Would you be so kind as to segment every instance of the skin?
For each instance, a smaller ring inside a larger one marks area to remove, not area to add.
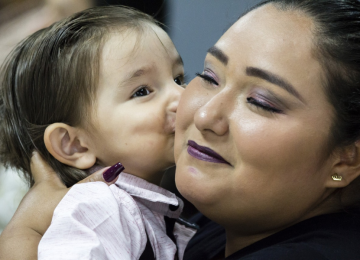
[[[150,25],[141,37],[135,32],[112,33],[103,48],[100,63],[100,71],[99,86],[97,91],[90,121],[90,128],[76,130],[78,136],[87,147],[76,147],[76,153],[86,153],[96,157],[98,164],[103,166],[112,165],[121,160],[127,172],[154,183],[159,184],[165,169],[174,165],[174,139],[176,111],[184,85],[183,79],[184,75],[183,65],[181,59],[168,35],[158,27]],[[42,236],[50,224],[54,209],[68,190],[39,154],[35,152],[32,161],[31,170],[34,176],[35,184],[25,196],[11,221],[0,236],[0,259],[37,259],[37,247]],[[91,175],[79,183],[98,181],[105,182],[102,175],[106,168]],[[115,183],[116,179],[106,184]]]
[[[334,188],[331,176],[344,163],[327,150],[333,113],[332,107],[327,100],[322,85],[323,72],[320,64],[313,54],[312,30],[314,26],[311,19],[302,14],[291,11],[284,12],[271,5],[266,5],[244,16],[227,31],[207,54],[202,75],[189,83],[179,105],[176,129],[175,156],[177,166],[176,175],[176,183],[180,193],[208,217],[226,228],[227,237],[226,252],[227,256],[248,245],[300,221],[336,210],[338,206],[332,199]],[[198,144],[212,149],[224,158],[229,164],[209,162],[191,156],[187,151],[189,139]],[[284,84],[270,80],[266,80],[258,73],[259,69],[276,75],[292,86],[294,90],[284,89]]]
[[[318,215],[336,211],[339,207],[333,194],[336,188],[344,188],[359,176],[360,151],[358,143],[340,151],[329,152],[327,148],[332,117],[332,108],[323,92],[321,79],[323,75],[320,63],[312,56],[313,50],[311,30],[313,25],[310,19],[298,13],[280,11],[269,5],[248,13],[232,26],[215,45],[228,57],[227,65],[223,64],[223,59],[214,51],[207,55],[203,75],[208,79],[196,78],[190,83],[183,95],[177,111],[175,154],[177,165],[176,183],[182,194],[207,216],[224,226],[227,233],[226,256],[286,227],[307,218]],[[55,204],[59,201],[48,191],[43,190],[50,183],[65,194],[64,188],[56,183],[54,174],[45,183],[40,181],[36,189],[29,192],[35,196],[33,201],[24,199],[21,208],[33,208],[52,213],[54,208],[48,205],[37,207],[40,198],[46,197]],[[197,159],[187,153],[187,140],[194,140],[200,145],[208,147],[220,154],[229,164],[212,163]],[[278,85],[263,79],[253,70],[246,70],[247,67],[255,67],[280,76],[293,86],[296,91],[291,93]],[[48,167],[36,155],[33,159],[33,165]],[[19,237],[10,241],[7,245],[27,244]],[[342,182],[335,182],[330,178],[335,172],[343,177]],[[35,169],[39,175],[44,175],[49,169]],[[12,236],[7,232],[6,236],[0,236],[1,242]],[[24,213],[23,218],[23,225],[30,213]],[[45,224],[41,223],[43,230],[46,230],[49,220]],[[5,253],[0,246],[0,259]],[[7,259],[11,259],[12,254],[8,251]],[[19,255],[27,255],[24,249]]]
[[[46,5],[54,10],[60,18],[59,19],[63,18],[61,17],[66,17],[74,13],[94,6],[94,1],[92,0],[80,0],[75,2],[70,0],[62,0],[64,1],[58,0],[45,0]]]
[[[114,33],[105,44],[101,56],[99,85],[96,95],[96,100],[91,121],[92,129],[89,134],[85,132],[88,151],[96,157],[98,164],[105,166],[113,165],[119,161],[125,166],[126,172],[137,176],[155,184],[159,184],[164,170],[174,165],[174,155],[173,151],[175,130],[175,122],[177,107],[184,88],[184,72],[182,60],[167,34],[157,26],[150,25],[141,36],[135,32]]]
[[[57,205],[69,190],[60,180],[52,169],[37,152],[34,152],[31,161],[31,169],[34,178],[35,184],[24,197],[13,217],[0,236],[0,260],[15,260],[22,259],[31,260],[37,260],[37,248],[42,236],[50,225],[53,213]],[[103,173],[109,168],[107,167],[78,182],[83,183],[98,181],[102,181],[110,185],[116,182],[117,178],[108,183],[103,179]]]

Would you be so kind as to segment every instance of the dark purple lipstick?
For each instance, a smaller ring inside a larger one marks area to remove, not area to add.
[[[215,163],[222,163],[230,165],[230,164],[217,153],[211,149],[210,148],[198,145],[197,143],[191,140],[188,141],[188,146],[187,150],[190,155],[195,158],[204,161]]]

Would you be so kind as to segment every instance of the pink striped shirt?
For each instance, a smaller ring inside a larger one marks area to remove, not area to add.
[[[156,259],[165,260],[174,259],[176,253],[179,259],[183,259],[184,250],[188,242],[196,231],[182,224],[176,223],[173,231],[177,245],[167,236],[164,215],[173,218],[178,218],[183,208],[182,200],[169,191],[130,174],[121,173],[116,183],[110,186],[100,182],[81,184],[74,185],[55,209],[51,225],[44,235],[40,242],[38,250],[38,259],[115,259],[128,260],[139,259],[145,248],[148,237]],[[170,210],[169,205],[178,206],[177,210]]]

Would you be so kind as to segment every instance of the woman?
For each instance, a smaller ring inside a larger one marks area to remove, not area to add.
[[[360,237],[360,213],[344,214],[343,209],[354,208],[359,201],[360,152],[359,147],[359,104],[360,77],[359,56],[360,27],[356,26],[360,19],[360,1],[337,1],[273,0],[261,5],[238,20],[207,53],[203,73],[189,84],[181,99],[178,110],[175,147],[176,169],[176,184],[181,194],[193,204],[200,212],[226,229],[225,255],[232,259],[360,259],[359,241]],[[199,235],[188,248],[188,256],[192,255],[204,245],[203,239],[211,240],[211,233],[204,236]]]
[[[223,226],[226,232],[225,255],[221,255],[221,245],[211,244],[222,231],[207,223],[189,247],[188,258],[194,257],[194,251],[204,248],[197,259],[220,259],[225,256],[229,259],[359,259],[360,223],[358,205],[360,201],[360,146],[359,137],[360,93],[359,89],[360,75],[359,59],[360,49],[360,2],[352,0],[270,0],[261,4],[238,20],[208,52],[203,73],[191,82],[185,91],[178,109],[175,150],[177,165],[176,181],[179,191],[209,218]],[[34,171],[39,177],[33,190],[28,194],[2,239],[11,237],[9,230],[19,228],[12,233],[16,237],[7,245],[24,244],[31,247],[19,227],[24,219],[36,215],[37,232],[42,233],[50,221],[51,211],[66,191],[61,185],[51,184],[55,189],[50,189],[44,182],[56,183],[51,174],[45,175],[41,164],[34,158]],[[41,196],[51,196],[52,192],[56,198],[44,200],[44,205],[34,210],[26,206],[41,202]],[[101,180],[101,171],[95,175]],[[36,210],[45,216],[35,214]],[[213,254],[220,251],[220,255]]]

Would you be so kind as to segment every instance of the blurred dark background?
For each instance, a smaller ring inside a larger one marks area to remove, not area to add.
[[[242,13],[261,0],[228,0],[224,1],[216,0],[101,0],[0,0],[0,64],[15,45],[26,36],[56,21],[73,13],[92,6],[113,5],[124,5],[136,8],[153,16],[163,24],[163,28],[168,32],[184,61],[187,81],[191,80],[197,72],[201,72],[203,68],[203,63],[206,52],[220,37]],[[14,171],[4,169],[0,164],[0,233],[15,211],[21,199],[27,190],[26,186]],[[174,169],[169,169],[163,180],[162,185],[180,196],[175,187],[174,178]],[[183,217],[188,217],[195,213],[196,209],[188,203]]]

